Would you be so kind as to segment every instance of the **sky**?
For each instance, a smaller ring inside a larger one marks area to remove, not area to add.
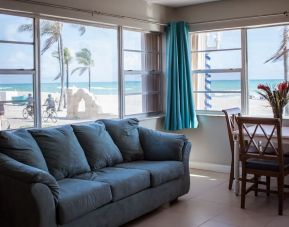
[[[63,37],[64,47],[69,48],[74,58],[70,66],[70,71],[79,66],[75,58],[75,53],[84,48],[91,50],[94,62],[92,70],[92,81],[103,82],[117,81],[118,76],[117,33],[116,29],[111,28],[89,27],[87,25],[85,34],[81,36],[76,26],[68,23],[64,23],[63,32]],[[249,79],[280,79],[283,75],[283,62],[269,63],[265,64],[264,62],[273,55],[278,48],[282,38],[282,26],[272,27],[248,29],[248,67]],[[0,44],[0,68],[33,68],[33,45],[27,45],[3,44]],[[28,33],[21,33],[17,30],[21,24],[32,24],[32,19],[5,15],[0,15],[0,40],[32,42],[32,35]],[[228,51],[224,52],[212,52],[210,55],[211,59],[210,64],[212,68],[232,68],[241,66],[241,56],[240,51]],[[52,56],[52,52],[58,47],[54,45],[41,56],[41,78],[44,83],[51,82],[55,82],[54,79],[59,72],[58,60]],[[220,33],[219,39],[219,48],[237,48],[241,46],[240,34],[240,30],[233,30]],[[124,49],[141,50],[141,37],[139,32],[124,32]],[[132,53],[124,53],[126,69],[141,69],[141,59],[140,54]],[[16,83],[31,82],[31,76],[16,76],[0,76],[0,83]],[[88,74],[84,73],[81,77],[76,73],[70,76],[70,82],[88,82]],[[228,78],[232,80],[239,79],[235,74],[221,75],[218,79],[223,79]],[[140,80],[140,76],[130,76],[128,80]],[[41,42],[45,41],[46,37],[42,37]],[[211,46],[214,39],[210,38]]]

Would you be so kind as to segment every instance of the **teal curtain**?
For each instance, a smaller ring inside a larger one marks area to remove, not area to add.
[[[198,123],[194,107],[192,92],[190,57],[190,50],[189,33],[188,24],[184,22],[172,22],[168,24],[166,32],[167,39],[166,64],[167,67],[166,72],[167,85],[166,83],[167,99],[166,107],[165,130],[178,130],[186,128],[198,128]]]

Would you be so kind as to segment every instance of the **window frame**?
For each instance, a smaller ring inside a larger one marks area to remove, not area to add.
[[[106,24],[96,22],[92,21],[84,21],[75,19],[65,18],[60,18],[55,16],[39,15],[28,13],[21,11],[13,11],[2,9],[0,9],[0,14],[30,18],[33,20],[33,42],[12,41],[0,40],[0,43],[19,44],[26,44],[33,45],[33,69],[0,69],[0,75],[4,74],[8,75],[11,74],[15,74],[32,75],[34,104],[35,104],[34,113],[34,128],[42,128],[41,111],[41,64],[40,29],[40,20],[42,19],[59,21],[61,22],[78,24],[86,26],[100,27],[111,28],[116,29],[117,33],[117,37],[118,69],[118,103],[119,107],[118,116],[121,119],[131,117],[131,116],[141,118],[160,116],[162,116],[164,112],[163,109],[163,104],[160,112],[154,112],[144,113],[129,115],[125,115],[125,98],[124,83],[125,79],[124,60],[124,56],[123,41],[123,30],[132,30],[140,32],[152,32],[141,29],[136,29],[128,28],[122,25]],[[160,36],[159,40],[160,46],[160,51],[158,52],[159,58],[160,70],[158,71],[161,77],[161,81],[163,81],[162,58],[162,34],[163,33],[159,32]],[[160,100],[162,100],[164,95],[163,92],[162,84],[161,82],[160,95]],[[138,74],[144,74],[145,72],[139,70]],[[142,51],[144,52],[144,54],[149,52]]]

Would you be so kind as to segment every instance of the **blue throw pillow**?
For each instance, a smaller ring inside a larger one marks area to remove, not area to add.
[[[71,126],[61,126],[63,127],[44,129],[34,129],[29,131],[37,142],[43,154],[47,164],[50,173],[58,180],[62,179],[66,177],[71,177],[78,174],[91,171],[86,158],[84,152],[75,135]]]
[[[117,147],[114,143],[108,132],[107,132],[103,123],[99,122],[95,123],[83,125],[72,125],[75,134],[78,140],[84,151],[90,166],[92,170],[97,170],[108,166],[112,166],[119,163],[123,161],[122,155]]]
[[[139,121],[138,120],[134,118],[129,118],[131,119],[113,120],[107,119],[101,120],[105,125],[106,128],[110,135],[122,154],[123,158],[125,161],[129,161],[142,160],[144,156],[142,148],[140,143],[138,129],[138,125]]]
[[[182,151],[184,144],[187,140],[186,136],[181,134],[169,133],[162,132],[141,127],[139,127],[139,131],[141,144],[144,150],[144,156],[145,160],[156,161],[166,161],[171,160],[182,161]]]
[[[28,131],[23,129],[21,129],[14,131],[0,131],[0,152],[22,163],[42,170],[48,172],[48,168],[42,153],[39,147],[36,142]]]

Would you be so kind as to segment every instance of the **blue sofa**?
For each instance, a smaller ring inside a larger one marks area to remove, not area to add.
[[[187,193],[190,187],[189,172],[189,156],[191,145],[183,135],[165,133],[139,127],[137,119],[125,119],[123,120],[102,120],[90,123],[74,125],[67,125],[54,128],[8,131],[0,131],[0,226],[19,227],[54,227],[58,226],[69,227],[88,227],[119,226],[153,210],[165,203],[170,202]]]

